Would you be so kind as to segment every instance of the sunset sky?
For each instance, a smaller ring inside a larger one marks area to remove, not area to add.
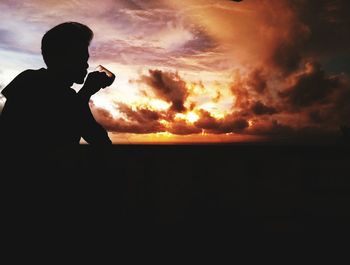
[[[68,21],[75,21],[88,25],[95,33],[90,48],[90,72],[100,63],[116,74],[116,80],[112,86],[101,91],[92,97],[90,105],[95,117],[108,131],[113,143],[229,142],[272,140],[278,138],[309,137],[339,134],[339,125],[350,125],[350,0],[244,0],[240,2],[225,0],[91,0],[87,1],[69,0],[0,0],[0,88],[4,87],[17,75],[24,70],[46,67],[41,56],[40,45],[43,34],[57,24]],[[0,108],[4,101],[3,96],[0,100]]]

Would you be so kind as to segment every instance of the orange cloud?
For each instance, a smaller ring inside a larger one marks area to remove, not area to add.
[[[149,70],[149,76],[143,75],[138,82],[143,82],[147,84],[151,88],[152,88],[155,93],[159,98],[171,103],[171,109],[177,112],[184,112],[186,109],[184,103],[189,94],[186,86],[186,82],[180,78],[180,77],[177,73],[163,72],[160,70]]]

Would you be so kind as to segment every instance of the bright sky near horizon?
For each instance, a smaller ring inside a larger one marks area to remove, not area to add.
[[[116,74],[116,81],[112,86],[101,91],[92,98],[91,107],[96,118],[109,132],[114,143],[129,143],[150,142],[154,143],[191,142],[232,142],[264,140],[279,136],[290,137],[301,135],[333,135],[338,133],[340,124],[349,124],[350,110],[350,85],[349,77],[350,67],[349,0],[244,0],[240,2],[221,0],[102,0],[81,1],[75,0],[25,0],[0,0],[0,87],[4,86],[23,70],[45,67],[40,50],[40,42],[44,33],[57,24],[68,21],[76,21],[87,25],[93,30],[95,35],[90,47],[90,72],[100,63]]]

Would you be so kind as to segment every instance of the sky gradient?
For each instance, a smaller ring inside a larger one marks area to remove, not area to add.
[[[124,143],[219,142],[263,141],[284,138],[330,135],[339,135],[339,125],[350,124],[350,33],[350,0],[244,0],[240,2],[221,0],[152,0],[148,1],[134,0],[51,1],[45,0],[20,1],[0,0],[0,88],[4,86],[23,70],[45,67],[40,50],[40,42],[44,33],[57,24],[68,21],[76,21],[86,24],[93,30],[95,35],[90,47],[90,72],[100,63],[117,75],[114,84],[93,96],[90,105],[95,117],[108,131],[113,143]],[[5,99],[0,98],[0,109]]]

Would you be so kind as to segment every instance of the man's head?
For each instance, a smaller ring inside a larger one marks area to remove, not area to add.
[[[43,58],[48,68],[65,75],[65,78],[74,83],[82,84],[87,73],[89,54],[88,47],[93,37],[93,33],[90,28],[82,24],[75,22],[67,22],[58,25],[46,32],[42,39],[41,47]]]

